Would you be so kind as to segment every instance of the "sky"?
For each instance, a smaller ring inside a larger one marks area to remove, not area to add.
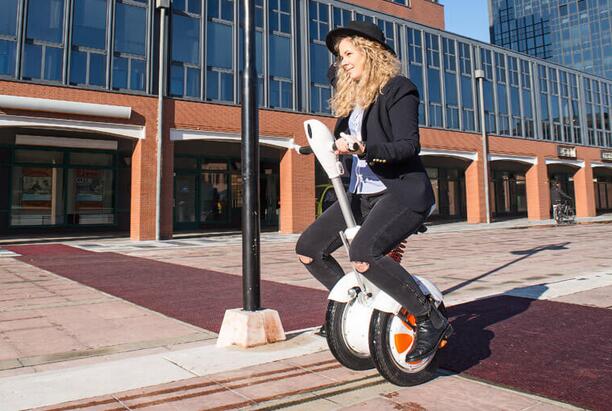
[[[440,0],[440,3],[444,5],[445,13],[445,23],[446,31],[452,32],[461,35],[488,43],[490,42],[489,29],[488,4],[488,0]]]

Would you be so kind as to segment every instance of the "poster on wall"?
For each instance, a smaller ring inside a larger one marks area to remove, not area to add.
[[[104,177],[103,170],[83,169],[77,169],[75,174],[76,202],[98,203],[102,203],[104,191]]]
[[[22,178],[22,189],[21,198],[22,202],[51,202],[52,187],[51,169],[24,168]]]

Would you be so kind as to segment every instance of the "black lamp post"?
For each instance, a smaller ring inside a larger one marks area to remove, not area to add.
[[[259,203],[259,171],[258,114],[256,86],[257,76],[255,68],[255,57],[254,14],[255,9],[253,0],[244,0],[244,42],[245,64],[242,79],[242,108],[241,135],[242,143],[241,154],[243,193],[242,215],[243,299],[243,310],[248,311],[256,311],[260,309],[260,226]]]

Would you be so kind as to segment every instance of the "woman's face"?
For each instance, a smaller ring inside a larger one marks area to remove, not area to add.
[[[349,37],[345,37],[340,42],[338,46],[339,57],[341,66],[345,69],[353,81],[358,81],[361,77],[364,71],[365,61],[366,61],[365,54],[357,48]]]

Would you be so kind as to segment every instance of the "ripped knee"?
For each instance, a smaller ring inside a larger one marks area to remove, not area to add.
[[[359,273],[363,273],[368,270],[370,266],[369,263],[365,262],[353,262],[353,264],[355,268]]]
[[[298,257],[301,263],[305,265],[311,264],[313,260],[313,258],[301,255],[298,255]]]

